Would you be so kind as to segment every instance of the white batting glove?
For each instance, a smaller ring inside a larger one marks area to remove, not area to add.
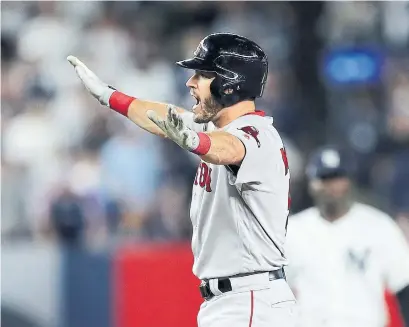
[[[194,131],[188,128],[184,123],[181,117],[178,113],[176,109],[173,105],[167,105],[168,111],[167,116],[165,120],[159,117],[154,110],[148,110],[147,113],[148,118],[153,122],[172,140],[182,148],[187,150],[191,152],[197,149],[199,145],[200,140],[198,134]]]
[[[89,68],[75,56],[70,55],[66,58],[73,66],[78,76],[81,80],[87,90],[102,104],[109,107],[109,102],[110,96],[116,90],[107,84],[102,82]]]

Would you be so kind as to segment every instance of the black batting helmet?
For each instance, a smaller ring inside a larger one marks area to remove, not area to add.
[[[194,53],[194,58],[176,62],[179,66],[190,69],[207,72],[214,72],[217,76],[212,82],[210,88],[212,95],[225,107],[230,106],[240,101],[254,99],[262,96],[267,77],[268,69],[268,62],[267,57],[263,50],[254,42],[244,37],[238,35],[227,33],[218,33],[207,36],[202,40]]]

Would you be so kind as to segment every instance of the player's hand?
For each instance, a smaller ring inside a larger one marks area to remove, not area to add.
[[[166,135],[169,138],[179,145],[181,147],[189,151],[193,151],[198,147],[200,140],[198,134],[194,131],[188,128],[184,123],[181,117],[178,113],[175,106],[171,105],[167,106],[168,111],[166,119],[163,119],[158,116],[156,112],[152,110],[148,110],[147,113],[148,118],[158,126]]]
[[[107,84],[102,82],[89,68],[75,56],[70,55],[66,58],[73,66],[78,76],[81,80],[85,87],[100,103],[104,105],[109,106],[109,99],[111,94],[116,90]]]

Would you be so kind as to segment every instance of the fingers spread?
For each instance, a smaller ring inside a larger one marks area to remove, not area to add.
[[[177,114],[176,115],[173,111],[172,114],[172,123],[175,128],[178,128],[178,124],[179,122]]]
[[[184,123],[182,118],[179,114],[178,116],[178,126],[179,130],[182,130],[184,127]]]
[[[177,111],[176,107],[172,105],[168,105],[168,114],[167,118],[171,125],[177,129],[180,130],[183,128],[183,123],[182,119]]]
[[[172,107],[173,106],[169,105],[167,107],[167,119],[173,126],[173,120]]]

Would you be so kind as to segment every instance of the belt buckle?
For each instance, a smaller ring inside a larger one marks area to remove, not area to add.
[[[210,287],[207,281],[203,280],[200,285],[199,288],[202,298],[206,299],[204,300],[209,300],[214,296],[210,289]]]

